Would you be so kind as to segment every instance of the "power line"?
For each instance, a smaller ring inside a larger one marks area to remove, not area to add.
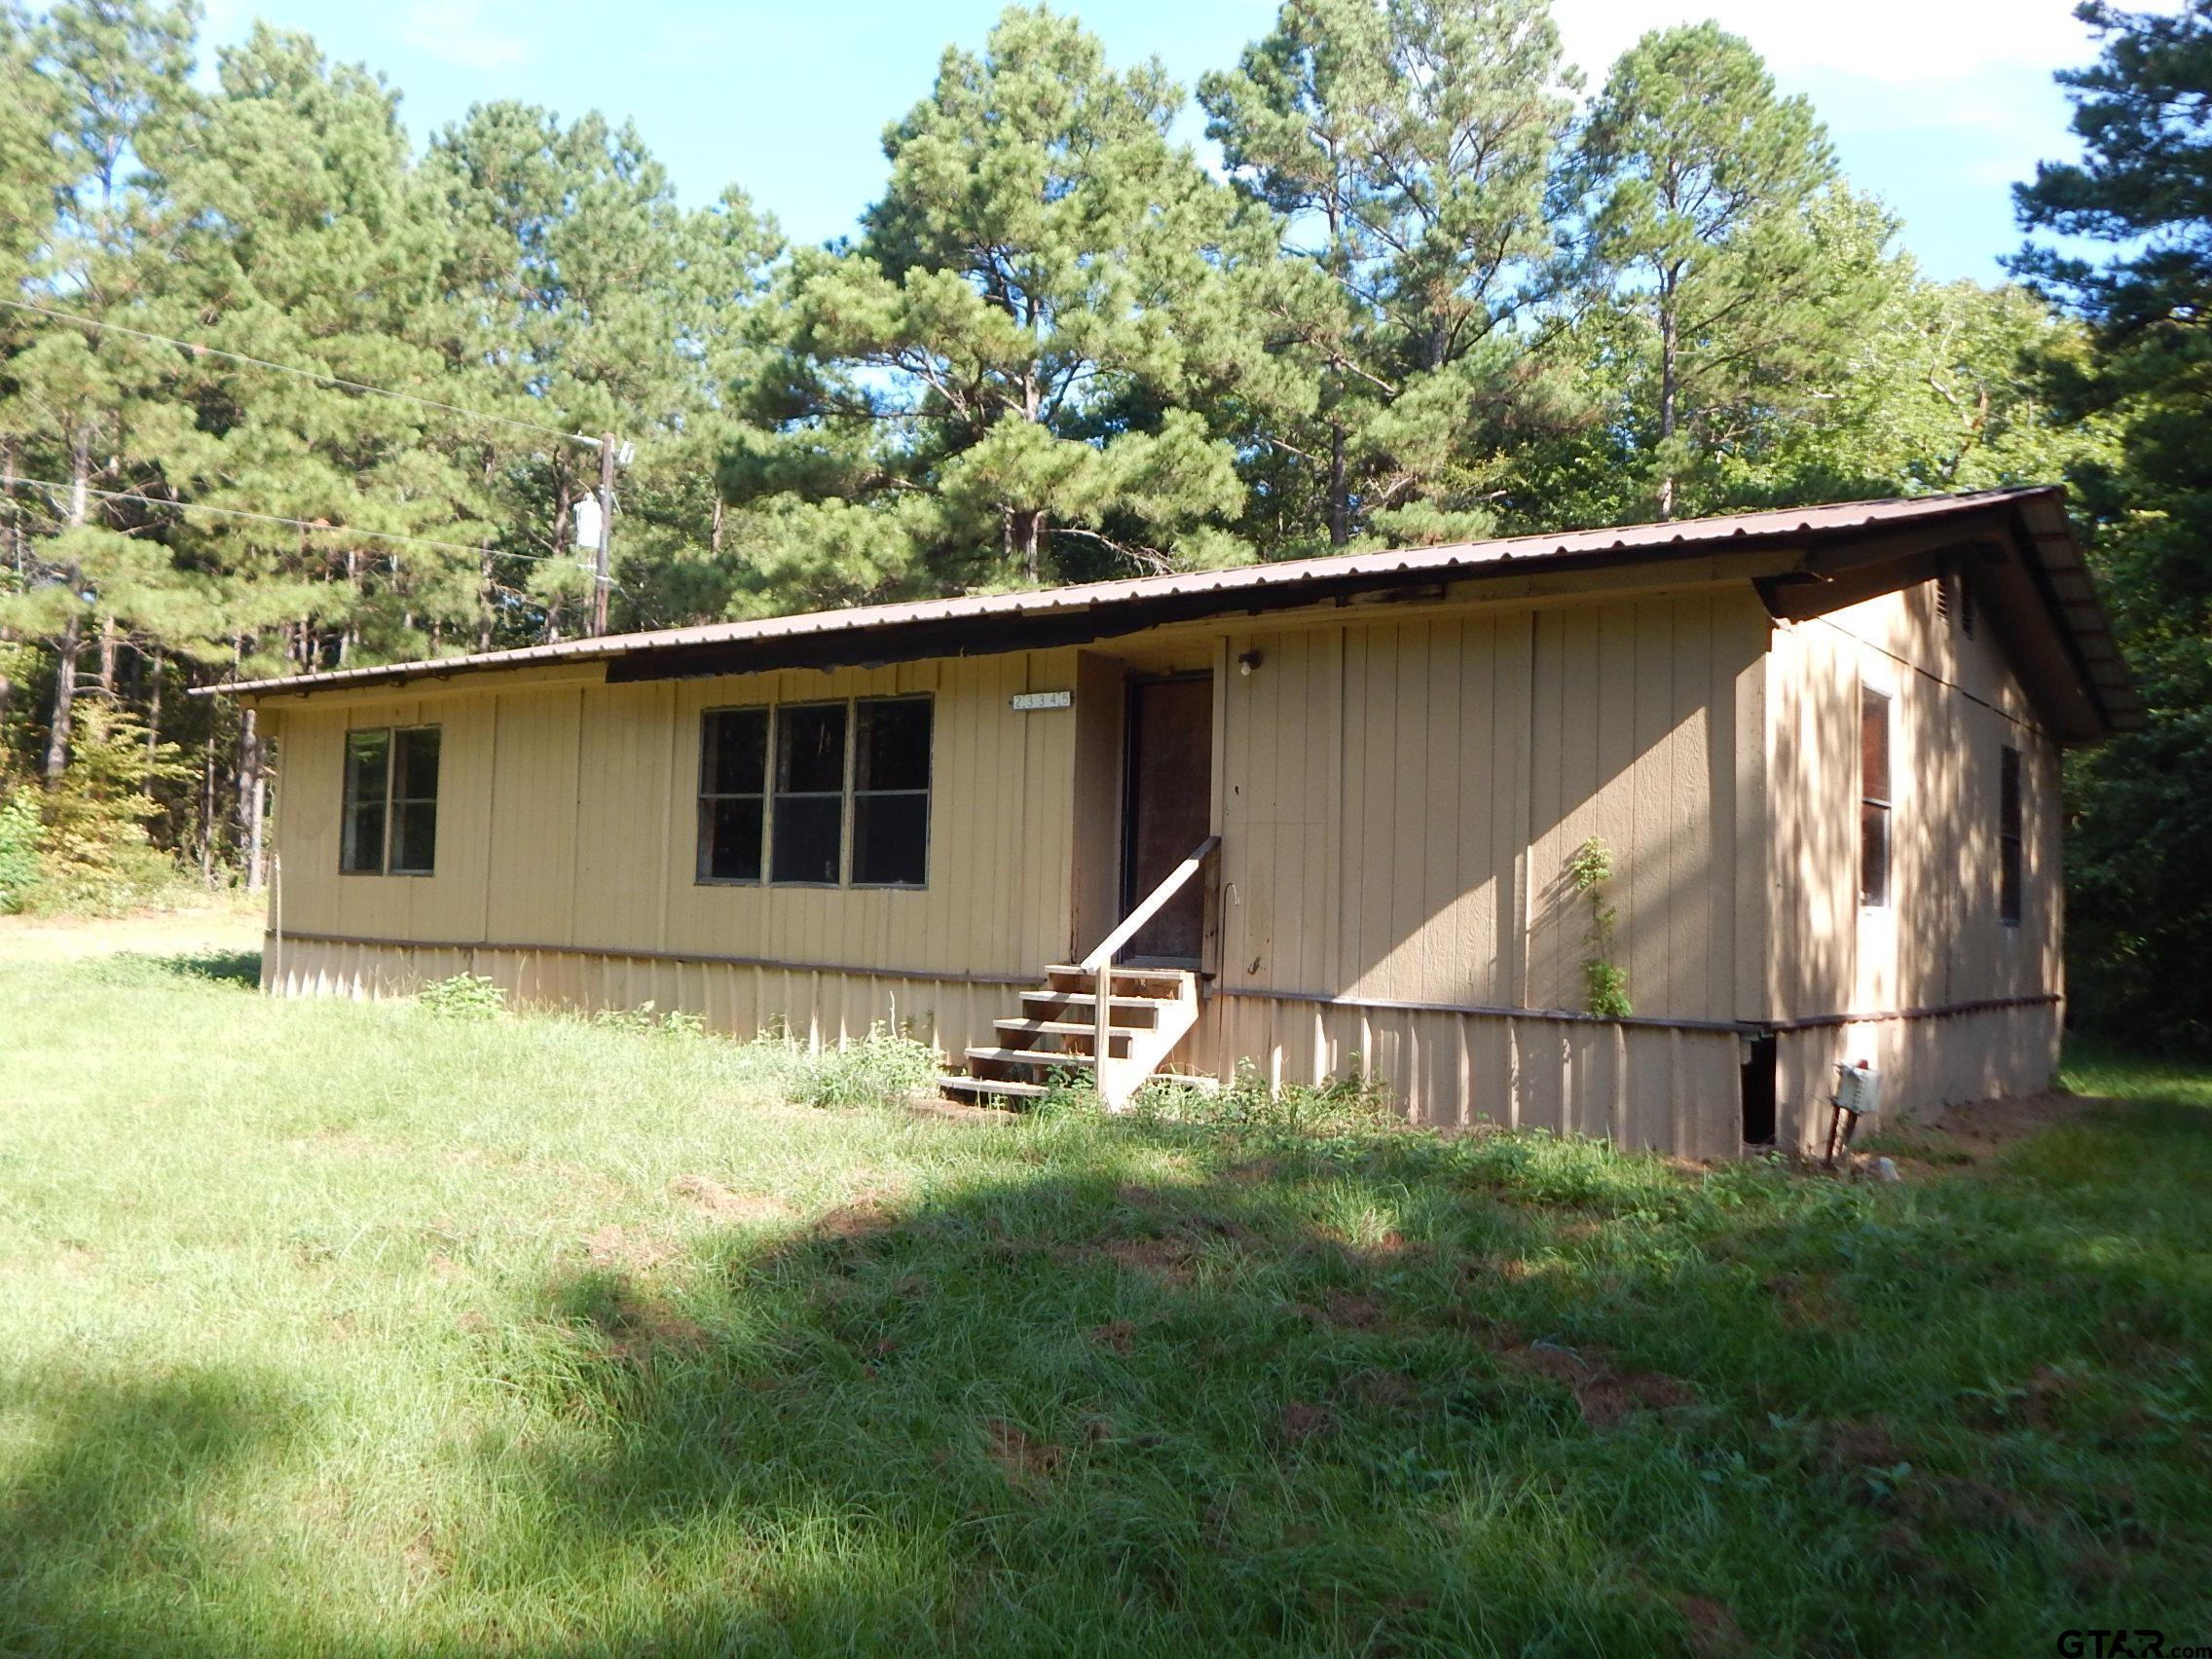
[[[376,531],[352,525],[343,525],[203,503],[162,499],[132,493],[98,489],[88,485],[85,493],[107,499],[134,501],[144,506],[212,514],[296,528],[310,533],[345,535],[455,551],[481,557],[489,550],[495,556],[538,561],[559,561],[570,556],[508,551],[398,533]],[[12,475],[0,480],[0,487],[19,485],[63,493],[73,487],[52,481]]]
[[[201,343],[133,328],[14,298],[0,297],[0,305],[67,322],[177,348],[197,355],[214,356],[301,378],[327,386],[388,398],[517,429],[537,432],[598,449],[601,439],[535,423],[476,410],[221,349]]]

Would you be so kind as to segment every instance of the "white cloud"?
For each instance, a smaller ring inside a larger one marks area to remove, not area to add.
[[[535,55],[535,42],[523,28],[496,22],[475,0],[415,0],[405,8],[400,20],[400,38],[408,45],[442,62],[464,69],[496,71],[514,67]]]

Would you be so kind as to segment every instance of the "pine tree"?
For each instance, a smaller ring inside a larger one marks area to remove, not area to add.
[[[146,522],[131,498],[155,477],[146,456],[176,424],[179,412],[164,394],[164,354],[143,342],[43,321],[19,331],[0,377],[0,433],[21,476],[49,481],[18,492],[15,509],[23,516],[19,591],[0,601],[0,624],[48,643],[53,652],[53,685],[43,766],[50,783],[67,766],[86,652],[96,651],[96,688],[112,701],[122,631],[148,595],[168,586],[167,559],[143,534]],[[31,61],[55,123],[51,147],[59,179],[54,217],[40,234],[24,286],[29,295],[76,314],[103,318],[128,313],[166,260],[166,205],[137,170],[142,149],[185,120],[195,100],[186,81],[195,18],[190,6],[159,7],[142,0],[90,0],[56,7],[29,35]]]
[[[1196,386],[1233,380],[1245,352],[1224,267],[1240,257],[1267,257],[1266,231],[1167,134],[1182,96],[1155,60],[1119,74],[1107,68],[1101,45],[1073,19],[1015,8],[1003,15],[981,55],[947,50],[931,94],[885,134],[892,177],[855,247],[801,254],[787,288],[789,361],[750,387],[746,410],[776,429],[734,445],[721,473],[731,499],[761,505],[763,583],[779,598],[827,603],[1104,571],[1155,570],[1249,556],[1218,527],[1243,503],[1233,453],[1182,400]]]
[[[2061,364],[2060,387],[2075,411],[2118,424],[2118,458],[2080,472],[2077,500],[2094,517],[2096,555],[2149,715],[2149,727],[2073,758],[2068,771],[2074,826],[2068,852],[2070,988],[2084,1018],[2142,1042],[2212,1054],[2212,973],[2203,950],[2212,905],[2196,861],[2204,825],[2212,819],[2212,453],[2203,441],[2212,398],[2212,2],[2194,0],[2175,17],[2153,16],[2091,3],[2081,14],[2103,40],[2098,62],[2058,77],[2070,89],[2083,160],[2043,166],[2016,199],[2026,228],[2108,242],[2114,251],[2099,265],[2037,245],[2024,250],[2016,268],[2089,323],[2097,351],[2086,372]]]
[[[608,432],[635,444],[636,458],[619,481],[615,616],[634,623],[668,603],[652,583],[689,549],[723,541],[719,503],[706,484],[722,442],[724,387],[753,359],[756,308],[783,248],[779,231],[733,186],[711,207],[685,211],[636,131],[592,114],[565,128],[549,111],[501,102],[480,108],[436,137],[424,166],[445,215],[459,230],[449,350],[468,403],[588,436]],[[590,580],[574,548],[575,506],[597,489],[598,455],[583,444],[495,430],[480,455],[501,531],[490,539],[488,606],[494,630],[555,636],[579,627],[590,603]]]
[[[1847,192],[1823,129],[1803,97],[1779,97],[1765,64],[1746,42],[1709,23],[1647,33],[1615,63],[1584,125],[1569,189],[1584,204],[1589,280],[1624,308],[1606,348],[1649,362],[1649,374],[1630,380],[1658,517],[1673,518],[1682,505],[1683,477],[1707,458],[1746,442],[1754,424],[1791,413],[1824,388],[1868,319],[1889,297],[1898,274],[1885,257],[1892,227],[1878,208]]]
[[[1296,267],[1273,273],[1263,305],[1276,320],[1275,348],[1300,365],[1303,396],[1257,412],[1269,455],[1258,467],[1273,498],[1291,487],[1321,522],[1298,515],[1289,549],[1322,535],[1332,546],[1378,535],[1398,541],[1441,540],[1488,532],[1508,468],[1499,461],[1529,431],[1548,428],[1571,408],[1572,394],[1536,345],[1535,306],[1551,292],[1557,249],[1545,207],[1555,152],[1568,127],[1573,87],[1544,0],[1289,0],[1267,38],[1246,50],[1235,72],[1206,76],[1199,92],[1233,178],[1278,215]]]

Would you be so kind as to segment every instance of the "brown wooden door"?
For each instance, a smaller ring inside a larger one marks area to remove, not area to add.
[[[1123,896],[1123,914],[1126,914],[1210,834],[1212,702],[1211,677],[1131,681],[1129,692]],[[1197,964],[1201,952],[1204,916],[1203,881],[1195,877],[1131,941],[1124,957]]]

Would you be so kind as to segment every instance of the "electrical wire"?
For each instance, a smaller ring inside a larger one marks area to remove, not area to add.
[[[144,506],[212,514],[296,528],[310,533],[352,535],[465,553],[481,558],[488,551],[484,547],[400,533],[377,531],[351,525],[343,525],[203,503],[161,499],[131,493],[98,489],[88,485],[85,493],[107,499],[135,501]],[[13,475],[0,479],[0,488],[12,488],[18,485],[65,493],[71,486],[45,480]],[[494,557],[559,562],[572,555],[529,553],[493,549]]]
[[[257,357],[195,342],[114,323],[18,299],[0,296],[2,306],[94,329],[174,347],[197,355],[207,355],[294,376],[339,388],[389,398],[516,429],[532,431],[598,448],[600,439],[539,424],[485,412]]]

